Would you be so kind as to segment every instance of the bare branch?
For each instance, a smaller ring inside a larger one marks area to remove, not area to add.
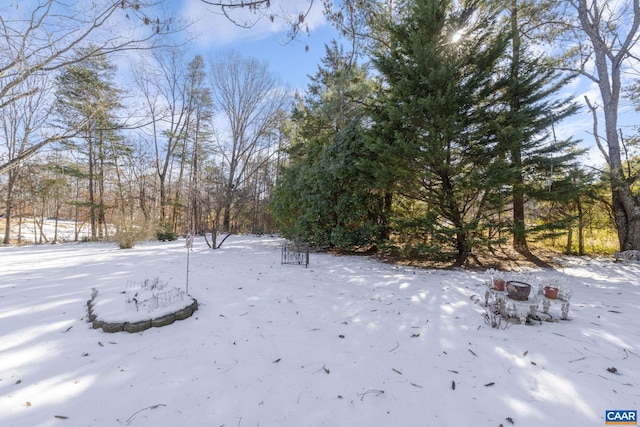
[[[138,2],[118,0],[108,0],[102,7],[92,6],[79,11],[56,0],[48,0],[34,9],[27,20],[0,18],[0,37],[4,38],[3,58],[0,62],[0,100],[5,104],[12,101],[4,99],[14,88],[35,73],[45,73],[57,70],[69,65],[81,62],[97,55],[110,54],[125,50],[154,48],[154,41],[160,36],[179,31],[181,27],[171,28],[174,23],[172,18],[162,20],[148,16]],[[133,24],[128,35],[123,35],[124,30],[110,31],[111,25],[121,25],[124,20]],[[95,49],[87,50],[84,56],[79,57],[74,54],[79,46],[89,41],[95,45]],[[149,29],[139,31],[141,25]]]
[[[50,143],[67,139],[77,135],[78,131],[76,130],[70,130],[66,132],[48,137],[24,150],[21,154],[13,158],[7,162],[0,165],[0,174],[3,174],[15,168],[20,166],[21,163],[27,160],[41,149]]]
[[[224,17],[235,25],[242,28],[253,28],[261,19],[268,19],[272,22],[279,19],[286,23],[290,28],[287,35],[289,41],[294,40],[300,32],[306,30],[306,20],[314,4],[315,0],[308,0],[308,7],[304,10],[294,13],[288,12],[280,5],[278,11],[271,0],[200,0],[204,3],[219,8]],[[243,12],[247,12],[253,15],[251,18],[246,13],[239,15]]]
[[[253,1],[235,0],[220,1],[208,0],[200,0],[204,3],[214,6],[218,7],[231,9],[246,8],[250,10],[260,9],[262,8],[267,9],[271,7],[271,0],[257,0]]]
[[[584,98],[586,103],[592,114],[593,118],[593,135],[598,148],[608,164],[610,164],[609,156],[603,145],[602,145],[598,131],[598,121],[596,112],[597,108],[591,104],[589,98],[585,94]]]
[[[100,56],[130,50],[152,49],[159,46],[162,36],[181,31],[183,27],[176,24],[172,18],[153,17],[149,13],[154,4],[140,2],[136,0],[105,0],[98,2],[66,2],[59,0],[44,0],[38,2],[28,14],[13,16],[7,13],[0,17],[0,108],[5,108],[22,99],[36,96],[45,88],[31,87],[27,90],[22,89],[25,82],[33,76],[46,76],[60,69]],[[1,167],[0,174],[11,169],[49,143],[70,136],[65,133],[61,136],[46,137],[28,149],[24,157],[14,159]],[[79,49],[90,45],[91,49]],[[83,54],[78,56],[80,50]]]

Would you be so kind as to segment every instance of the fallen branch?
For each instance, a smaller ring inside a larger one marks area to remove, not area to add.
[[[166,406],[166,404],[156,404],[139,410],[134,413],[126,420],[125,424],[127,425],[131,424],[130,423],[136,415],[143,411],[155,409],[161,406]]]

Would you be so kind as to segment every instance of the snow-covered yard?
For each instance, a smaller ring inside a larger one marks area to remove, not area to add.
[[[184,289],[187,275],[187,251],[183,241],[141,243],[132,250],[119,250],[113,244],[89,243],[0,248],[0,426],[213,426],[241,427],[326,426],[518,426],[605,426],[605,409],[638,409],[640,405],[640,263],[614,263],[609,260],[565,258],[561,269],[532,271],[538,278],[561,278],[574,289],[568,321],[543,322],[493,329],[485,322],[483,271],[425,270],[385,264],[369,258],[312,254],[309,268],[280,264],[280,238],[231,236],[219,250],[212,251],[198,238],[189,254],[189,294],[199,302],[199,310],[190,318],[139,333],[107,333],[89,327],[86,303],[93,287],[110,298],[124,297],[126,282],[157,278]]]

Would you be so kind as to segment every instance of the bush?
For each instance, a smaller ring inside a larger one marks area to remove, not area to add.
[[[157,240],[162,241],[173,241],[177,239],[178,235],[178,234],[172,231],[160,230],[156,231],[156,236]]]
[[[125,224],[117,226],[115,235],[113,237],[113,241],[118,244],[120,249],[131,249],[138,242],[146,240],[147,236],[146,230],[142,227],[135,226],[129,223],[125,223]]]

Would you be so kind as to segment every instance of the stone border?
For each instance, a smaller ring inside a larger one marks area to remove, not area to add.
[[[94,302],[98,294],[97,289],[92,288],[91,298],[87,302],[88,322],[92,323],[92,329],[101,329],[105,332],[112,333],[125,331],[131,333],[141,332],[152,327],[160,327],[169,325],[173,323],[177,320],[183,320],[192,316],[198,309],[198,303],[196,299],[190,297],[193,301],[193,303],[175,312],[167,314],[157,318],[134,322],[108,322],[99,320],[94,312]]]

